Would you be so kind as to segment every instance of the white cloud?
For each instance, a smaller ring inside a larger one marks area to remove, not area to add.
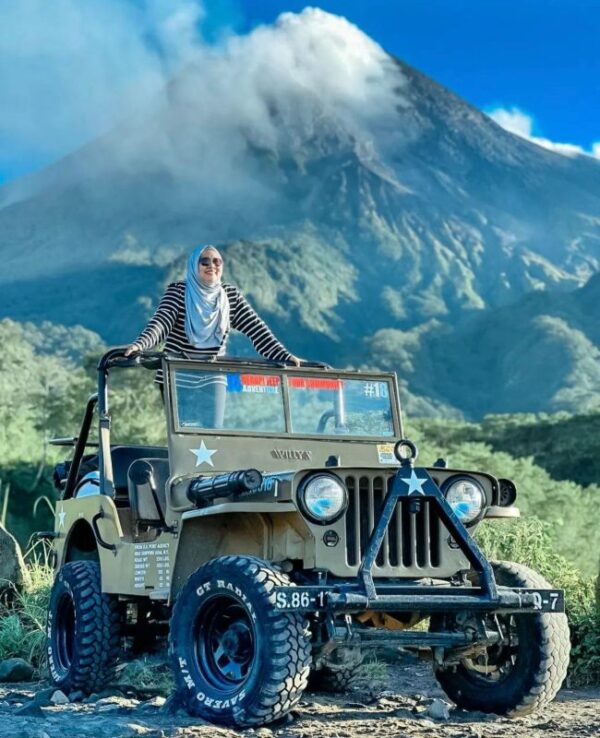
[[[537,123],[532,115],[516,107],[505,108],[501,107],[494,107],[484,112],[502,127],[510,132],[542,147],[567,156],[587,155],[600,159],[600,141],[592,144],[591,149],[587,150],[577,144],[555,142],[538,135],[534,135],[534,129]]]
[[[111,142],[122,164],[135,167],[141,161],[160,165],[179,177],[187,170],[197,178],[199,168],[224,173],[252,146],[280,152],[282,147],[307,140],[324,120],[348,137],[361,138],[367,146],[375,141],[397,142],[401,135],[396,124],[397,86],[403,81],[399,71],[384,50],[347,20],[310,7],[298,14],[283,13],[272,26],[259,26],[243,37],[223,32],[217,45],[204,44],[199,28],[207,10],[200,0],[37,0],[0,4],[0,99],[3,112],[0,121],[0,160],[21,151],[42,159],[57,158],[123,121],[131,121]]]
[[[119,117],[126,116],[162,88],[172,71],[184,63],[200,41],[198,27],[205,13],[201,0],[61,0],[19,0],[0,4],[0,161],[17,161],[20,157],[42,162],[62,155],[111,127]]]

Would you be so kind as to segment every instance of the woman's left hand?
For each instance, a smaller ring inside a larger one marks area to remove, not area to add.
[[[291,355],[290,360],[289,358],[290,363],[294,364],[296,367],[300,367],[305,360],[297,357],[293,355]]]

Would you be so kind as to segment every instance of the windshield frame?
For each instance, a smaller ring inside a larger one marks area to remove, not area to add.
[[[267,363],[236,361],[235,363],[224,360],[203,361],[174,358],[165,359],[163,365],[165,381],[165,406],[169,415],[169,425],[172,432],[183,435],[237,436],[244,437],[307,439],[329,442],[359,441],[376,443],[391,442],[395,438],[403,437],[403,426],[396,373],[387,372],[368,372],[333,370],[283,366],[278,363]],[[176,369],[193,369],[216,373],[251,373],[280,376],[284,418],[284,430],[271,432],[267,431],[231,429],[220,428],[215,429],[185,426],[180,426],[175,385]],[[386,436],[343,434],[344,435],[293,432],[289,430],[292,426],[288,380],[288,376],[381,382],[387,382],[391,409],[392,435]]]

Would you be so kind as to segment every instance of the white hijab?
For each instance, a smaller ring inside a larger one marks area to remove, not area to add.
[[[185,301],[186,314],[185,319],[185,329],[188,340],[196,348],[215,348],[221,346],[229,328],[230,322],[230,310],[229,301],[220,280],[212,286],[204,284],[200,279],[198,273],[199,260],[208,248],[220,255],[218,251],[212,246],[199,246],[193,251],[188,260],[186,278]]]

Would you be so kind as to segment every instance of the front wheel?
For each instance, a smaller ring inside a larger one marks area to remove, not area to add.
[[[289,578],[258,558],[243,556],[227,556],[211,560],[191,575],[179,595],[173,611],[170,628],[170,652],[178,690],[189,713],[217,723],[243,727],[268,723],[283,716],[298,702],[307,684],[310,660],[310,640],[306,621],[301,614],[276,610],[273,589],[277,585],[292,586]]]
[[[555,697],[566,675],[569,661],[570,637],[566,615],[563,613],[490,614],[489,630],[493,628],[497,619],[503,634],[502,641],[486,648],[477,655],[462,659],[458,665],[436,667],[435,675],[443,690],[460,708],[519,717],[530,713],[546,705]],[[494,562],[493,567],[497,583],[502,586],[543,589],[552,587],[545,579],[526,566],[510,562]],[[441,630],[445,626],[452,625],[452,618],[436,616],[431,619],[431,630]]]

